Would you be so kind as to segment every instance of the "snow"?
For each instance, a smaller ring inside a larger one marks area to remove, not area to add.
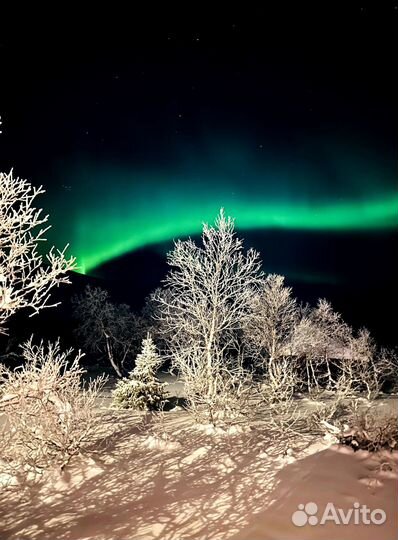
[[[142,440],[142,445],[149,449],[153,449],[167,451],[171,451],[179,448],[180,444],[176,441],[171,441],[166,437],[159,436],[149,435]]]
[[[271,497],[276,501],[256,516],[252,523],[234,536],[234,540],[331,540],[351,540],[359,538],[363,540],[396,540],[398,528],[397,489],[398,489],[396,468],[398,464],[398,453],[376,456],[363,451],[354,452],[348,448],[335,445],[318,452],[314,453],[279,471],[275,479],[275,487]],[[319,508],[323,509],[329,501],[346,512],[356,501],[372,509],[381,508],[386,512],[387,518],[386,523],[381,525],[351,523],[344,525],[328,522],[322,525],[297,527],[291,522],[291,516],[297,509],[299,504],[305,503],[315,501]],[[380,460],[383,456],[387,460],[392,460],[395,471],[380,472]]]
[[[397,481],[398,453],[376,455],[335,445],[331,439],[295,437],[283,440],[270,436],[260,424],[220,432],[211,426],[193,426],[191,417],[183,410],[165,413],[164,421],[157,426],[156,419],[126,411],[103,411],[105,424],[108,428],[106,437],[92,457],[76,458],[64,472],[49,471],[44,474],[43,481],[33,484],[22,492],[7,490],[0,491],[0,527],[2,540],[226,540],[301,540],[358,540],[395,540],[397,528]],[[298,506],[313,501],[322,507],[329,501],[346,510],[357,501],[373,509],[382,508],[389,517],[384,525],[352,525],[294,526],[290,518]]]

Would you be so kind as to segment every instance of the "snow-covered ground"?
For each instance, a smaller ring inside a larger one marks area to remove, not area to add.
[[[222,540],[231,538],[245,540],[333,539],[338,540],[396,540],[398,528],[398,479],[397,475],[398,453],[374,455],[361,451],[354,453],[351,449],[311,436],[274,437],[258,422],[254,426],[243,425],[227,433],[207,427],[196,428],[186,411],[178,408],[165,413],[162,425],[155,422],[153,416],[104,409],[110,398],[105,395],[100,412],[103,416],[105,439],[92,457],[76,459],[63,474],[54,471],[46,473],[43,481],[21,492],[0,491],[0,527],[2,540],[173,540],[196,539]],[[318,504],[318,518],[328,502],[347,512],[356,502],[371,509],[382,509],[388,517],[383,525],[337,525],[333,523],[297,526],[292,523],[292,514],[309,501]],[[181,389],[180,383],[174,381],[176,393]]]

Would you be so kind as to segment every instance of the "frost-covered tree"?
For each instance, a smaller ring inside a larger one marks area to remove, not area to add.
[[[321,378],[326,378],[328,387],[332,387],[334,383],[331,370],[331,360],[343,359],[350,354],[349,347],[352,334],[352,330],[343,320],[340,314],[334,311],[330,303],[324,299],[320,299],[316,307],[312,309],[307,306],[302,309],[300,317],[294,329],[289,347],[291,355],[304,360],[307,386],[310,391],[314,388],[319,388]]]
[[[141,352],[137,355],[135,368],[130,374],[128,378],[120,380],[113,391],[113,403],[117,408],[145,410],[160,410],[166,401],[166,393],[165,389],[166,383],[162,383],[156,378],[156,373],[163,361],[157,351],[152,338],[149,334],[142,342],[142,347]]]
[[[366,328],[362,328],[356,335],[351,337],[349,354],[344,360],[341,365],[341,369],[346,377],[350,382],[352,389],[358,392],[365,392],[368,400],[375,398],[379,395],[385,383],[389,380],[392,384],[396,383],[397,375],[397,357],[395,352],[383,348],[379,349],[376,344],[370,333]]]
[[[298,315],[298,308],[296,300],[292,295],[292,290],[284,284],[284,277],[280,275],[269,274],[262,282],[258,293],[253,296],[251,302],[251,314],[245,332],[245,338],[249,344],[249,348],[253,356],[267,362],[270,366],[274,360],[286,355],[287,346],[290,341]]]
[[[199,377],[204,384],[197,384],[203,397],[207,396],[210,402],[219,390],[217,383],[221,371],[225,374],[229,363],[237,344],[237,338],[244,327],[250,310],[251,301],[259,286],[262,275],[260,268],[261,264],[258,253],[252,249],[244,252],[242,240],[236,237],[233,220],[221,210],[214,226],[203,225],[202,245],[197,245],[193,240],[177,241],[172,252],[168,256],[168,263],[171,268],[165,280],[163,291],[154,292],[154,299],[158,305],[158,318],[171,356],[173,367],[177,369],[187,381],[197,381]]]
[[[142,379],[153,378],[161,365],[163,361],[157,351],[156,346],[150,334],[148,334],[146,338],[142,340],[142,350],[137,356],[134,369],[132,373],[136,377]]]
[[[76,333],[81,342],[81,346],[87,351],[104,355],[110,363],[118,377],[123,377],[128,372],[127,365],[132,361],[142,334],[142,320],[133,313],[127,304],[116,304],[111,301],[108,292],[98,287],[87,286],[83,295],[73,297],[74,315],[79,324]]]
[[[41,309],[58,305],[50,303],[50,290],[62,283],[69,283],[67,273],[75,268],[75,261],[74,257],[66,258],[66,248],[60,251],[53,248],[43,257],[38,248],[39,244],[46,241],[45,235],[49,228],[47,224],[48,216],[43,214],[41,209],[35,207],[36,198],[45,192],[41,187],[35,187],[27,181],[13,177],[12,171],[8,174],[0,173],[0,333],[5,331],[5,324],[11,315],[22,309],[30,309],[32,315],[38,313]]]

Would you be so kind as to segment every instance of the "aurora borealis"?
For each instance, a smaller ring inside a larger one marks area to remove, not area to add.
[[[165,213],[164,208],[153,206],[140,212],[133,207],[126,211],[131,217],[122,220],[111,217],[108,223],[101,225],[103,214],[86,222],[83,217],[79,221],[74,245],[80,271],[86,273],[105,262],[133,250],[177,238],[200,233],[202,221],[212,222],[221,206],[226,206],[230,215],[237,216],[237,225],[240,230],[251,229],[283,228],[297,230],[305,229],[316,230],[358,230],[395,228],[398,223],[397,209],[398,196],[385,198],[360,204],[351,202],[305,207],[239,201],[239,202],[212,199],[211,203],[204,205],[195,204],[187,209],[186,200],[179,209],[174,206],[171,214]],[[157,216],[153,224],[148,225],[152,218],[147,217],[153,214]],[[93,232],[101,228],[101,236]]]
[[[89,273],[103,263],[137,249],[200,233],[203,221],[212,222],[221,207],[235,217],[238,230],[282,229],[295,231],[346,232],[354,231],[391,230],[398,226],[398,194],[386,187],[377,193],[378,182],[369,180],[354,198],[345,185],[346,196],[337,197],[326,189],[317,197],[313,197],[314,189],[323,171],[302,173],[289,171],[276,173],[275,169],[268,170],[266,159],[262,170],[254,171],[246,155],[247,161],[242,168],[245,172],[245,181],[232,171],[228,177],[223,177],[221,171],[205,172],[194,174],[191,167],[177,173],[135,172],[118,168],[100,169],[85,167],[75,181],[76,186],[82,186],[76,203],[78,187],[63,196],[63,220],[67,222],[69,215],[74,214],[72,229],[68,227],[59,239],[72,245],[82,273]],[[359,182],[351,181],[351,189],[358,189]],[[112,187],[108,183],[108,177],[113,179]],[[61,223],[57,223],[57,231],[61,230]],[[95,200],[89,195],[96,192]]]

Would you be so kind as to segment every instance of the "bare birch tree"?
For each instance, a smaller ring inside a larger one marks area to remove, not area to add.
[[[128,364],[132,361],[141,340],[142,334],[145,330],[141,324],[141,319],[134,314],[126,304],[116,304],[110,301],[108,292],[98,287],[87,286],[83,295],[73,297],[74,314],[79,323],[76,333],[81,342],[82,347],[87,351],[100,353],[107,358],[118,377],[122,377],[128,373]]]
[[[270,274],[262,281],[259,292],[252,297],[251,304],[251,314],[245,332],[245,338],[248,343],[249,349],[254,358],[260,359],[262,362],[267,361],[270,366],[276,358],[286,355],[286,347],[290,341],[298,315],[298,308],[296,299],[292,297],[292,289],[284,285],[284,277],[280,275]]]
[[[197,246],[193,240],[177,241],[173,250],[168,256],[168,263],[171,268],[165,280],[163,291],[156,291],[153,296],[159,308],[157,317],[160,321],[163,334],[170,352],[173,367],[177,369],[187,381],[195,382],[203,399],[213,402],[220,389],[217,382],[221,373],[225,373],[232,351],[236,349],[237,336],[244,328],[250,309],[250,303],[259,286],[262,275],[260,268],[261,264],[258,253],[252,249],[244,253],[242,240],[236,237],[234,229],[234,221],[221,210],[214,226],[203,225],[202,246]]]
[[[304,361],[306,374],[306,384],[309,391],[321,389],[320,380],[325,378],[329,387],[333,386],[335,382],[331,370],[331,359],[342,359],[349,354],[349,345],[352,333],[351,329],[342,319],[340,314],[334,311],[331,305],[328,301],[321,299],[313,310],[306,306],[301,310],[301,314],[293,332],[290,347],[291,355]]]
[[[38,313],[41,309],[58,305],[50,303],[50,290],[62,283],[70,283],[67,273],[75,268],[75,261],[74,257],[66,258],[66,247],[61,251],[51,248],[44,258],[38,249],[38,245],[46,240],[45,235],[50,227],[46,225],[48,221],[48,216],[43,214],[41,209],[34,207],[36,198],[45,192],[42,187],[35,187],[27,181],[14,178],[12,171],[8,174],[0,173],[0,333],[5,333],[5,324],[9,317],[18,311],[26,308],[31,310],[33,315]]]

